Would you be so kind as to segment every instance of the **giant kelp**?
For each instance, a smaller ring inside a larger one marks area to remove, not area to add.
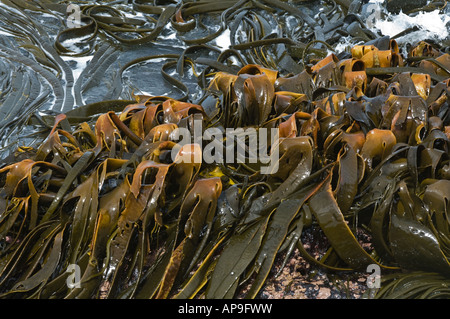
[[[34,56],[49,64],[45,69],[31,57],[14,56],[5,45],[1,52],[12,69],[24,64],[45,78],[55,91],[59,114],[35,115],[31,124],[43,124],[49,129],[36,147],[18,147],[0,168],[2,190],[0,200],[0,294],[4,298],[234,298],[239,292],[248,298],[257,297],[279,256],[285,253],[285,261],[297,248],[307,260],[328,271],[364,271],[372,263],[389,273],[376,297],[448,297],[449,219],[449,58],[444,48],[424,41],[412,47],[408,55],[401,54],[395,38],[378,38],[366,29],[356,13],[358,9],[342,1],[321,17],[323,24],[317,24],[303,12],[285,2],[267,1],[184,2],[179,5],[156,5],[133,0],[133,7],[156,16],[153,29],[109,6],[82,6],[85,28],[62,30],[57,36],[54,48],[41,52],[34,42]],[[178,127],[194,131],[196,121],[221,133],[227,128],[278,129],[278,171],[263,175],[261,162],[250,161],[250,151],[243,163],[184,162],[183,158],[202,158],[203,142],[194,140],[180,148],[174,132]],[[94,49],[97,38],[109,37],[127,47],[155,40],[168,20],[188,47],[177,53],[145,55],[123,62],[111,83],[110,100],[83,104],[83,91],[96,86],[118,54],[110,44]],[[165,58],[161,71],[163,77],[183,92],[180,98],[124,93],[123,74],[131,67],[139,69],[143,61]],[[49,59],[48,53],[75,55],[63,43],[72,37],[82,37],[87,41],[80,54],[96,51],[93,59],[74,85],[67,76],[61,84],[61,61]],[[271,26],[266,12],[284,11],[303,22],[299,27],[304,36],[284,36],[292,29],[285,14],[282,35],[270,33]],[[365,43],[353,47],[350,53],[327,53],[334,34],[359,36]],[[302,242],[303,233],[318,228],[328,249],[319,259]],[[181,76],[191,67],[203,92],[194,104],[187,85],[168,71],[172,68]],[[25,10],[59,10],[65,6],[13,0],[7,2]],[[200,38],[192,30],[206,27],[201,21],[216,11],[221,25]],[[228,27],[232,35],[232,47],[222,52],[209,43]],[[10,95],[17,111],[24,102],[19,96]],[[370,235],[370,248],[361,243],[360,232]],[[80,270],[79,286],[73,280],[73,272]],[[47,67],[60,71],[55,77]],[[198,56],[198,52],[208,52],[209,57]],[[14,86],[27,84],[16,79]],[[79,106],[72,109],[74,99]]]

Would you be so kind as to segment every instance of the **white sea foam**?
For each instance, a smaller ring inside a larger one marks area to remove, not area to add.
[[[222,32],[215,40],[216,45],[222,49],[223,50],[228,50],[231,44],[230,35],[230,29],[227,28],[227,29]]]
[[[403,36],[395,38],[397,42],[404,52],[408,43],[413,44],[421,40],[425,40],[429,39],[434,40],[438,43],[450,39],[450,15],[440,13],[438,9],[430,12],[419,12],[408,15],[402,12],[395,14],[389,13],[384,6],[385,0],[370,0],[368,5],[373,5],[367,13],[371,15],[365,20],[369,22],[371,18],[378,18],[367,24],[368,29],[374,33],[380,35],[393,37],[410,28],[416,27],[418,30],[407,33]],[[349,36],[347,37],[342,37],[335,46],[335,52],[337,53],[345,51],[349,52],[352,47],[357,44],[361,44],[362,42],[356,43],[353,37]],[[376,9],[376,13],[370,11]]]
[[[370,0],[369,3],[377,5],[379,12],[383,14],[385,18],[374,21],[372,31],[376,33],[379,32],[383,35],[392,37],[409,28],[418,27],[417,31],[411,32],[401,37],[399,37],[395,40],[401,45],[416,42],[423,39],[431,39],[437,42],[450,39],[450,15],[440,13],[438,9],[428,12],[420,12],[408,15],[402,12],[398,14],[390,14],[383,5],[384,0]]]
[[[420,34],[425,38],[431,38],[437,40],[443,40],[449,38],[449,30],[446,24],[450,22],[450,15],[440,14],[438,10],[429,12],[420,12],[416,15],[413,16],[407,15],[401,12],[397,15],[389,15],[387,19],[383,20],[379,20],[375,22],[375,27],[384,35],[393,36],[401,32],[406,29],[416,26],[420,29],[414,33],[414,37],[417,38]]]

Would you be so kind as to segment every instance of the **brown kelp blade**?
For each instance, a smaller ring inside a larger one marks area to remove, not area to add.
[[[0,292],[2,298],[200,298],[234,298],[239,295],[257,299],[282,252],[287,260],[296,248],[309,261],[330,271],[364,271],[371,264],[393,273],[418,272],[417,282],[406,275],[395,286],[388,277],[378,296],[446,296],[444,290],[435,289],[436,278],[448,279],[450,251],[448,218],[449,206],[449,85],[447,70],[447,55],[422,43],[413,50],[413,57],[426,56],[432,67],[399,57],[398,47],[391,41],[379,48],[380,43],[354,47],[349,58],[340,61],[337,55],[328,55],[294,75],[287,76],[264,65],[249,63],[233,74],[224,71],[208,74],[210,85],[206,87],[204,105],[164,97],[138,96],[120,110],[111,108],[89,121],[80,123],[63,115],[56,117],[47,137],[35,152],[17,152],[25,159],[13,160],[0,168],[1,195],[0,206]],[[259,154],[278,154],[276,170],[263,172],[261,162],[252,162],[250,138],[244,139],[241,161],[226,162],[226,146],[233,138],[205,138],[206,129],[213,129],[217,136],[233,128],[252,129],[266,140]],[[136,41],[157,35],[162,22],[177,12],[173,23],[188,23],[201,7],[185,5],[181,10],[172,7],[162,10],[154,31],[141,30]],[[90,12],[105,32],[117,37],[115,26],[125,20],[109,10],[103,19],[95,10]],[[307,231],[316,231],[327,246],[325,253],[318,257],[304,245]],[[74,265],[79,267],[79,285],[67,286],[68,272]],[[181,144],[178,129],[195,134],[198,122],[202,124],[200,140],[190,136]],[[268,129],[277,129],[277,138],[260,134]],[[212,100],[216,110],[205,112]],[[360,233],[367,234],[367,242],[363,245]],[[213,144],[218,152],[206,153]],[[212,153],[216,161],[206,161]],[[430,289],[419,289],[421,283]]]

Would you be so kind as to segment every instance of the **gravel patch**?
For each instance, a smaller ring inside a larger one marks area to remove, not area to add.
[[[286,252],[280,253],[275,260],[273,268],[267,279],[265,284],[257,296],[256,299],[361,299],[367,290],[367,279],[370,273],[365,273],[353,271],[349,272],[339,271],[329,271],[310,262],[303,257],[297,248],[283,267],[283,261],[286,256]],[[301,240],[306,251],[312,256],[318,260],[324,255],[330,246],[325,235],[321,229],[317,227],[312,227],[303,231]],[[370,242],[371,238],[363,229],[357,229],[356,236],[362,247],[369,253],[372,249]]]
[[[258,295],[257,299],[361,299],[367,288],[366,282],[368,274],[354,272],[350,273],[340,272],[327,272],[312,265],[301,256],[297,249],[292,257],[276,277],[284,256],[280,256],[272,272],[265,285]]]

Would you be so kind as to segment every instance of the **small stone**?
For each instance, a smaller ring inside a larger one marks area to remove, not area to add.
[[[328,288],[320,288],[318,293],[317,295],[317,299],[326,299],[330,297],[331,295],[331,290]]]

